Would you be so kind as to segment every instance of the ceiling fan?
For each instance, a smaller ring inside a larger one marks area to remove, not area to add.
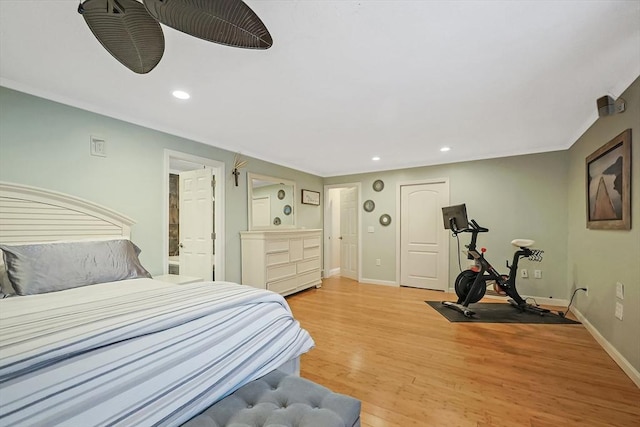
[[[78,10],[95,36],[108,52],[129,69],[140,74],[148,73],[158,64],[164,53],[165,42],[160,23],[190,35],[209,41],[230,46],[251,49],[268,49],[273,43],[272,37],[264,24],[251,8],[241,0],[143,0],[141,4],[138,0],[85,0],[80,3]]]

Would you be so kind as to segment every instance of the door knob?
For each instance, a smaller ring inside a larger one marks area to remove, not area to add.
[[[344,237],[340,236],[339,239],[342,240],[343,238]]]
[[[180,248],[183,248],[184,246],[181,242],[179,245]]]

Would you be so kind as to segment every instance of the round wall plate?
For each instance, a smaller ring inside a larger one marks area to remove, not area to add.
[[[283,209],[284,214],[286,215],[290,215],[292,211],[292,209],[290,205],[285,205]]]
[[[285,195],[285,191],[281,189],[281,190],[278,191],[277,195],[278,199],[282,200],[283,198],[284,200]]]
[[[374,190],[374,191],[379,192],[383,190],[384,188],[384,183],[383,181],[378,179],[379,180],[374,181],[372,186]]]
[[[375,203],[371,200],[366,200],[363,205],[363,209],[367,212],[372,212],[375,208]]]
[[[387,226],[391,223],[391,219],[390,215],[386,214],[382,214],[384,215],[381,215],[379,221],[382,226]]]
[[[275,217],[273,221],[273,224],[277,226],[281,224],[281,220],[280,217]]]

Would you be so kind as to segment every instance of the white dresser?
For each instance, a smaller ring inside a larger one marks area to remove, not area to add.
[[[322,230],[316,229],[297,229],[293,230],[263,231],[251,231],[241,232],[242,256],[242,284],[270,290],[285,295],[293,293],[313,286],[321,287],[321,278]]]

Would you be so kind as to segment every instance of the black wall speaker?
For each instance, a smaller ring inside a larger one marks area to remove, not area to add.
[[[603,117],[611,115],[615,113],[615,104],[613,98],[607,95],[597,99],[597,103],[598,113],[599,117]]]

